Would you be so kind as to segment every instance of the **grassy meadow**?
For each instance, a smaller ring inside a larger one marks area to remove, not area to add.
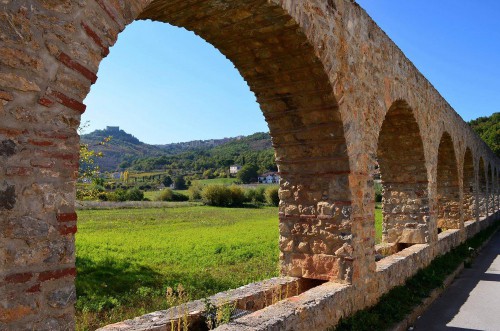
[[[101,326],[210,295],[218,292],[277,275],[278,249],[278,220],[276,207],[248,208],[226,208],[202,206],[185,206],[181,207],[98,210],[79,210],[78,232],[76,237],[78,274],[76,282],[78,296],[77,307],[77,330],[93,330]],[[376,208],[377,238],[380,238],[381,210]],[[165,294],[170,286],[175,293],[167,298]]]

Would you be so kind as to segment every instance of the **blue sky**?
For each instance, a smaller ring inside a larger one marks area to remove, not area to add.
[[[132,23],[119,37],[109,56],[102,62],[98,74],[99,78],[85,101],[88,107],[81,121],[91,123],[87,132],[107,126],[118,126],[145,142],[156,144],[244,135],[267,130],[267,126],[253,94],[230,61],[212,46],[190,32],[161,23],[141,22]],[[441,0],[437,1],[393,0],[357,0],[360,4],[465,120],[489,115],[500,110],[500,0]]]

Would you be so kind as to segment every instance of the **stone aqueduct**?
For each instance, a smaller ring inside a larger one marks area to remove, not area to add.
[[[75,209],[75,182],[78,165],[79,140],[77,129],[85,106],[82,102],[97,77],[98,66],[125,27],[138,18],[165,22],[191,30],[212,44],[233,62],[256,96],[269,127],[282,179],[280,193],[280,258],[282,276],[331,281],[227,325],[223,329],[281,330],[322,329],[334,324],[342,316],[372,304],[384,293],[446,251],[491,222],[499,208],[499,161],[487,147],[357,3],[343,0],[8,0],[0,4],[0,330],[54,330],[74,328],[75,233],[78,225]],[[379,164],[384,190],[384,249],[394,254],[376,262],[374,215],[374,170]]]

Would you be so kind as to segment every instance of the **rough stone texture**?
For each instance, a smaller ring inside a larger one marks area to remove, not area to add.
[[[76,131],[85,108],[83,101],[95,79],[99,65],[125,26],[137,19],[150,19],[170,23],[193,31],[212,44],[233,62],[256,96],[269,127],[282,180],[280,191],[280,257],[282,274],[338,282],[325,285],[325,300],[316,302],[308,295],[302,317],[322,309],[327,319],[334,320],[343,313],[375,302],[379,295],[375,259],[373,170],[379,164],[384,188],[384,239],[399,249],[415,243],[415,249],[428,244],[431,255],[420,260],[429,261],[438,242],[438,227],[459,229],[462,237],[471,231],[462,224],[475,216],[476,222],[498,210],[498,173],[499,161],[387,36],[355,2],[341,0],[63,0],[0,1],[0,329],[19,330],[72,329],[74,316],[72,289],[75,275],[74,235],[76,231],[75,182],[78,166],[79,138]],[[299,329],[308,322],[288,313],[289,302],[280,306],[283,320],[296,321]],[[411,262],[419,253],[400,256],[404,267],[412,268],[422,264]],[[332,303],[340,296],[348,301],[349,309]]]

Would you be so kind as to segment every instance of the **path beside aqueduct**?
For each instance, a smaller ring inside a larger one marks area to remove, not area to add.
[[[328,282],[222,328],[229,329],[323,329],[333,324],[342,316],[372,304],[384,293],[441,254],[492,222],[499,207],[498,177],[500,162],[487,147],[359,5],[345,0],[25,0],[0,2],[0,330],[61,330],[74,328],[75,270],[74,236],[77,229],[77,216],[75,212],[75,183],[78,166],[79,139],[77,129],[86,107],[82,102],[97,77],[98,66],[125,27],[136,19],[151,19],[190,29],[213,45],[232,61],[255,94],[269,127],[282,180],[280,184],[280,261],[282,275]],[[394,253],[376,263],[373,173],[378,163],[384,189],[384,253]]]

